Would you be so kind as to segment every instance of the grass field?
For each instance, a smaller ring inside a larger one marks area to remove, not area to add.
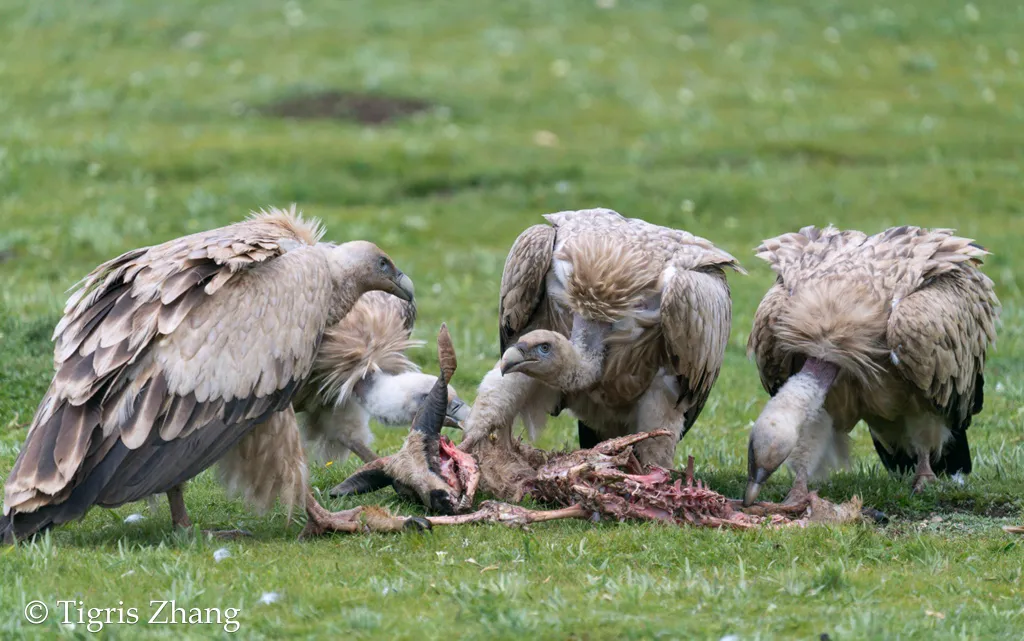
[[[1024,624],[1024,540],[999,528],[1020,520],[1024,494],[1024,297],[1019,279],[1024,270],[1024,51],[1019,51],[1024,7],[1012,2],[823,2],[523,1],[169,2],[0,0],[0,475],[7,475],[52,372],[50,336],[69,286],[98,263],[131,248],[231,222],[262,206],[291,204],[326,221],[329,239],[374,239],[416,280],[421,315],[416,335],[431,342],[414,356],[429,372],[437,371],[432,339],[440,321],[448,321],[461,360],[455,384],[467,398],[497,358],[497,290],[505,253],[518,233],[549,211],[600,206],[704,235],[740,258],[751,275],[731,277],[735,319],[724,370],[697,425],[677,450],[677,464],[693,453],[700,476],[722,492],[738,497],[745,482],[747,432],[766,397],[743,350],[753,313],[773,276],[750,252],[761,239],[810,224],[834,224],[874,232],[896,224],[956,227],[994,252],[986,264],[1004,305],[999,343],[988,365],[985,409],[970,429],[976,472],[962,488],[946,481],[919,497],[881,470],[863,427],[857,428],[855,465],[819,489],[837,501],[855,494],[892,517],[889,525],[737,533],[623,524],[553,523],[524,532],[494,527],[439,529],[427,535],[341,536],[301,543],[282,509],[262,517],[227,499],[208,473],[188,487],[192,519],[204,527],[248,527],[255,538],[226,544],[231,557],[215,563],[216,543],[172,532],[165,501],[152,515],[144,502],[91,514],[33,544],[0,551],[0,638],[91,638],[84,625],[29,625],[21,613],[29,601],[71,599],[92,607],[137,607],[145,620],[151,600],[176,599],[178,607],[237,607],[243,638],[563,638],[930,639],[1020,638]],[[150,625],[107,625],[104,638],[224,637],[222,626]],[[331,106],[323,92],[341,92],[358,117],[295,119],[277,113],[319,113]],[[316,486],[325,490],[355,468],[352,461],[311,469]],[[563,416],[541,438],[552,449],[574,443],[573,423]],[[402,432],[377,429],[379,449],[393,451]],[[414,514],[389,491],[368,499]],[[768,484],[766,498],[784,496],[788,472]],[[411,100],[366,104],[356,93]],[[376,124],[392,108],[407,115]]]

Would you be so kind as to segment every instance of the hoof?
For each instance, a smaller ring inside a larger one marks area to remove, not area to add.
[[[863,508],[860,513],[864,519],[869,520],[881,525],[885,525],[889,523],[889,518],[885,513],[873,508]]]
[[[408,530],[423,531],[430,531],[433,527],[426,518],[420,517],[410,517],[405,520],[403,528]]]

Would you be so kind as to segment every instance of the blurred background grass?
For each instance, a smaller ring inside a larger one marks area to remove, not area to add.
[[[297,545],[282,511],[261,519],[225,497],[207,474],[189,488],[190,511],[203,526],[243,524],[258,535],[233,547],[236,560],[211,566],[209,544],[171,534],[165,506],[140,526],[121,523],[144,504],[93,514],[53,534],[52,543],[0,554],[0,630],[12,637],[81,629],[25,627],[19,611],[27,600],[75,592],[95,602],[173,594],[198,604],[243,603],[246,636],[342,634],[398,638],[415,635],[606,637],[690,636],[894,638],[916,634],[973,639],[1020,633],[1021,545],[999,532],[997,524],[1019,517],[1024,480],[1024,375],[1019,251],[1024,237],[1023,5],[1011,2],[877,2],[468,1],[136,2],[109,0],[69,3],[0,0],[0,472],[7,472],[51,373],[49,337],[70,285],[100,262],[128,249],[238,220],[254,208],[293,203],[327,223],[329,239],[367,238],[383,246],[416,281],[421,313],[416,335],[431,342],[413,357],[432,372],[435,328],[447,320],[461,360],[455,383],[467,398],[497,358],[497,290],[506,251],[520,231],[550,211],[599,206],[706,236],[741,259],[751,276],[733,278],[734,324],[724,371],[699,422],[679,449],[718,490],[735,495],[742,488],[747,430],[765,398],[744,350],[752,315],[773,277],[750,253],[761,239],[814,223],[878,231],[895,224],[955,227],[994,252],[985,265],[1004,304],[1004,324],[988,370],[986,408],[970,430],[977,472],[964,489],[946,484],[919,498],[880,471],[865,432],[858,429],[855,467],[821,489],[839,500],[855,493],[895,517],[889,528],[747,535],[613,525],[553,524],[526,535],[485,527],[420,537],[341,537]],[[112,635],[219,635],[219,629],[107,628]],[[563,416],[540,439],[546,448],[574,444],[573,423]],[[351,462],[312,469],[317,486],[327,487],[355,467]],[[376,430],[382,451],[398,447],[401,431]],[[276,606],[255,605],[264,590],[286,594]],[[788,486],[782,474],[767,497],[780,498]]]

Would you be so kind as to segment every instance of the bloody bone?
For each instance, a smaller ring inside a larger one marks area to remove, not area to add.
[[[765,524],[771,527],[802,526],[812,521],[845,522],[860,518],[860,499],[838,506],[811,493],[806,500],[793,506],[759,502],[745,509],[739,501],[728,499],[694,478],[693,457],[689,459],[685,474],[654,466],[642,467],[633,452],[634,445],[650,438],[672,436],[669,430],[654,430],[607,440],[590,449],[550,455],[515,442],[511,453],[499,443],[483,441],[482,463],[498,467],[481,470],[474,452],[468,452],[440,435],[447,395],[446,384],[455,368],[455,353],[444,326],[437,340],[442,374],[415,421],[404,447],[396,454],[366,465],[332,491],[334,496],[372,491],[390,484],[403,495],[416,498],[439,516],[425,517],[430,525],[454,525],[479,522],[495,522],[521,526],[554,519],[573,518],[656,521],[678,525],[746,529]],[[517,500],[527,493],[540,501],[559,506],[553,510],[531,510],[505,502],[485,501],[477,511],[468,513],[482,479],[484,489],[496,495]],[[502,465],[506,452],[516,462],[514,475],[492,473]],[[496,478],[500,486],[490,487]]]

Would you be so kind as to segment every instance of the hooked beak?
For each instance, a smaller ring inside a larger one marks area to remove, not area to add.
[[[754,474],[748,478],[748,484],[744,495],[743,506],[748,507],[752,505],[756,500],[762,485],[771,476],[771,472],[769,472],[763,468],[757,468]]]
[[[505,352],[500,362],[500,371],[503,376],[516,371],[526,364],[535,360],[527,357],[525,352],[527,347],[521,343],[508,348]]]
[[[408,276],[401,272],[399,272],[397,277],[393,280],[395,287],[390,293],[395,296],[405,301],[410,301],[414,300],[414,286],[413,282]]]
[[[449,403],[444,422],[444,427],[452,427],[462,429],[464,421],[468,419],[472,407],[460,399],[456,398]]]

